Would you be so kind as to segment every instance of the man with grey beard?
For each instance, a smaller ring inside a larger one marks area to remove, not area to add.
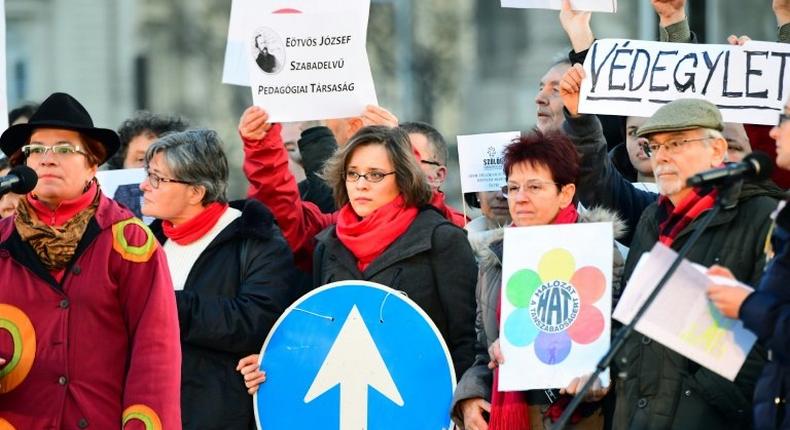
[[[616,403],[612,428],[714,428],[729,429],[750,428],[751,399],[757,377],[765,361],[764,351],[758,346],[751,351],[735,381],[731,382],[644,336],[634,334],[616,358],[612,374],[620,376],[615,382]],[[688,187],[685,181],[695,174],[723,165],[728,147],[722,133],[724,126],[720,113],[714,104],[698,99],[681,99],[663,106],[637,130],[637,136],[647,139],[642,147],[649,158],[659,191],[658,200],[648,204],[642,213],[634,233],[623,279],[629,279],[639,258],[659,241],[676,250],[680,249],[699,226],[700,219],[715,205],[717,190]],[[740,274],[736,276],[754,286],[758,283],[765,262],[764,247],[770,225],[769,216],[783,192],[770,181],[746,181],[734,185],[733,193],[737,198],[735,203],[723,209],[703,232],[687,256],[688,260],[706,266],[715,264],[734,265]],[[581,75],[572,76],[577,69],[571,69],[562,82],[564,97],[578,92]],[[578,111],[569,109],[565,115],[578,116]],[[566,107],[578,105],[566,101]]]
[[[764,350],[754,347],[733,383],[646,337],[635,335],[629,339],[616,361],[619,373],[627,375],[616,382],[615,428],[749,428],[751,423],[751,402],[757,377],[765,360]],[[637,130],[637,135],[647,139],[644,149],[650,160],[660,195],[657,202],[647,207],[637,225],[622,279],[629,279],[640,256],[658,241],[678,251],[698,227],[701,219],[715,204],[718,190],[690,187],[685,182],[695,174],[723,165],[729,147],[721,132],[724,127],[719,110],[707,101],[696,99],[681,99],[663,106]],[[736,201],[723,209],[703,232],[688,254],[687,259],[707,267],[715,264],[736,265],[740,278],[756,287],[765,265],[764,247],[770,226],[769,216],[783,192],[771,182],[767,181],[743,181],[732,186]]]

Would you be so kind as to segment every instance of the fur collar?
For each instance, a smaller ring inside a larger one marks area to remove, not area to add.
[[[481,268],[492,266],[501,266],[500,256],[492,249],[492,245],[502,241],[504,236],[504,228],[498,228],[490,231],[485,235],[477,235],[475,239],[470,236],[470,243]],[[579,210],[579,223],[612,222],[613,230],[613,236],[616,240],[624,237],[627,229],[626,224],[617,213],[608,209],[601,207],[593,207],[593,209]]]

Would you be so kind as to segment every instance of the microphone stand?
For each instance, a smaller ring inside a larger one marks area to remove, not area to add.
[[[634,316],[630,323],[622,327],[616,334],[608,351],[599,361],[594,372],[582,388],[569,403],[556,423],[552,426],[552,430],[561,430],[566,426],[572,415],[601,373],[609,367],[615,356],[622,348],[629,337],[634,331],[636,325],[641,319],[692,247],[710,223],[718,214],[722,208],[729,208],[735,205],[738,195],[734,192],[741,189],[734,186],[741,180],[731,180],[715,186],[719,187],[719,193],[714,206],[703,218],[688,241],[681,248],[672,264]]]

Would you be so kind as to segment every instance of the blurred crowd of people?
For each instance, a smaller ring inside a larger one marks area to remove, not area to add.
[[[613,303],[622,295],[641,255],[659,242],[676,250],[684,245],[719,197],[719,189],[686,185],[692,175],[739,161],[755,149],[769,153],[777,167],[770,179],[743,179],[728,190],[734,202],[721,210],[686,257],[709,268],[709,274],[731,278],[754,287],[754,291],[713,283],[705,287],[712,304],[726,317],[739,320],[759,338],[733,382],[641,334],[633,334],[612,364],[612,381],[597,382],[574,413],[569,429],[790,428],[786,405],[790,387],[790,242],[790,120],[790,102],[774,126],[724,123],[718,107],[703,99],[680,99],[664,105],[650,118],[605,116],[578,112],[584,59],[594,39],[589,12],[573,11],[565,0],[558,20],[570,39],[571,52],[551,65],[538,83],[537,118],[525,119],[525,131],[508,145],[503,156],[506,184],[501,190],[465,194],[464,203],[481,211],[475,220],[447,204],[442,184],[459,174],[448,169],[448,142],[433,125],[415,119],[405,122],[383,107],[370,105],[356,117],[283,124],[271,123],[265,107],[253,106],[244,111],[237,126],[244,152],[243,172],[250,183],[246,199],[231,202],[227,196],[229,165],[218,133],[177,116],[140,112],[113,130],[94,126],[90,113],[71,95],[55,92],[40,104],[24,105],[9,112],[9,126],[0,137],[0,177],[21,164],[33,168],[39,180],[28,195],[6,194],[0,197],[0,318],[12,336],[0,338],[0,428],[255,429],[252,397],[267,377],[257,354],[277,319],[291,303],[315,287],[342,280],[373,281],[406,293],[432,320],[447,345],[458,380],[448,416],[459,428],[472,430],[550,428],[590,376],[581,375],[565,388],[501,393],[497,388],[498,366],[506,360],[498,343],[505,228],[609,221],[613,227]],[[650,0],[659,18],[661,42],[698,43],[685,15],[685,0]],[[105,195],[95,176],[99,169],[145,168],[145,178],[126,206]],[[773,0],[780,42],[790,42],[790,1]],[[749,37],[733,35],[728,43],[743,44]]]

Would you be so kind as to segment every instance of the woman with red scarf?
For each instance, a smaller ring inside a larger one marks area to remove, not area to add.
[[[425,311],[437,327],[448,347],[457,375],[461,375],[474,361],[475,292],[476,264],[473,253],[463,230],[452,223],[430,204],[431,190],[412,152],[407,133],[399,129],[382,126],[369,126],[358,131],[345,146],[337,151],[324,167],[324,175],[333,192],[339,212],[335,223],[312,238],[314,251],[313,270],[314,286],[345,280],[362,280],[376,282],[404,292]],[[263,381],[262,372],[258,371],[255,356],[250,356],[238,364],[251,393]]]
[[[228,177],[228,164],[217,133],[210,130],[191,130],[167,135],[152,144],[145,154],[146,178],[140,186],[144,197],[142,214],[158,218],[151,227],[163,246],[172,278],[178,314],[183,362],[181,369],[181,409],[184,429],[255,429],[254,412],[242,382],[235,374],[235,365],[240,358],[259,350],[271,327],[293,298],[296,271],[289,248],[273,221],[272,215],[260,202],[253,200],[228,203],[225,197]]]
[[[561,390],[532,390],[524,392],[498,392],[497,387],[496,368],[503,359],[498,345],[500,290],[502,280],[503,232],[500,228],[487,244],[476,248],[480,265],[477,290],[478,312],[482,326],[478,325],[475,363],[461,378],[455,392],[452,411],[453,417],[460,427],[469,430],[516,430],[548,428],[559,416],[570,398],[583,383],[582,377]],[[536,130],[515,140],[505,150],[503,163],[508,183],[503,189],[514,226],[522,227],[583,222],[614,222],[616,238],[621,232],[622,224],[615,215],[601,209],[578,213],[574,203],[575,185],[579,172],[579,157],[573,145],[566,136],[558,132],[543,133]],[[597,386],[585,400],[589,400],[574,414],[571,429],[599,429],[603,427],[603,415],[599,401],[608,391]],[[614,246],[613,289],[618,287],[623,264],[623,258]]]

